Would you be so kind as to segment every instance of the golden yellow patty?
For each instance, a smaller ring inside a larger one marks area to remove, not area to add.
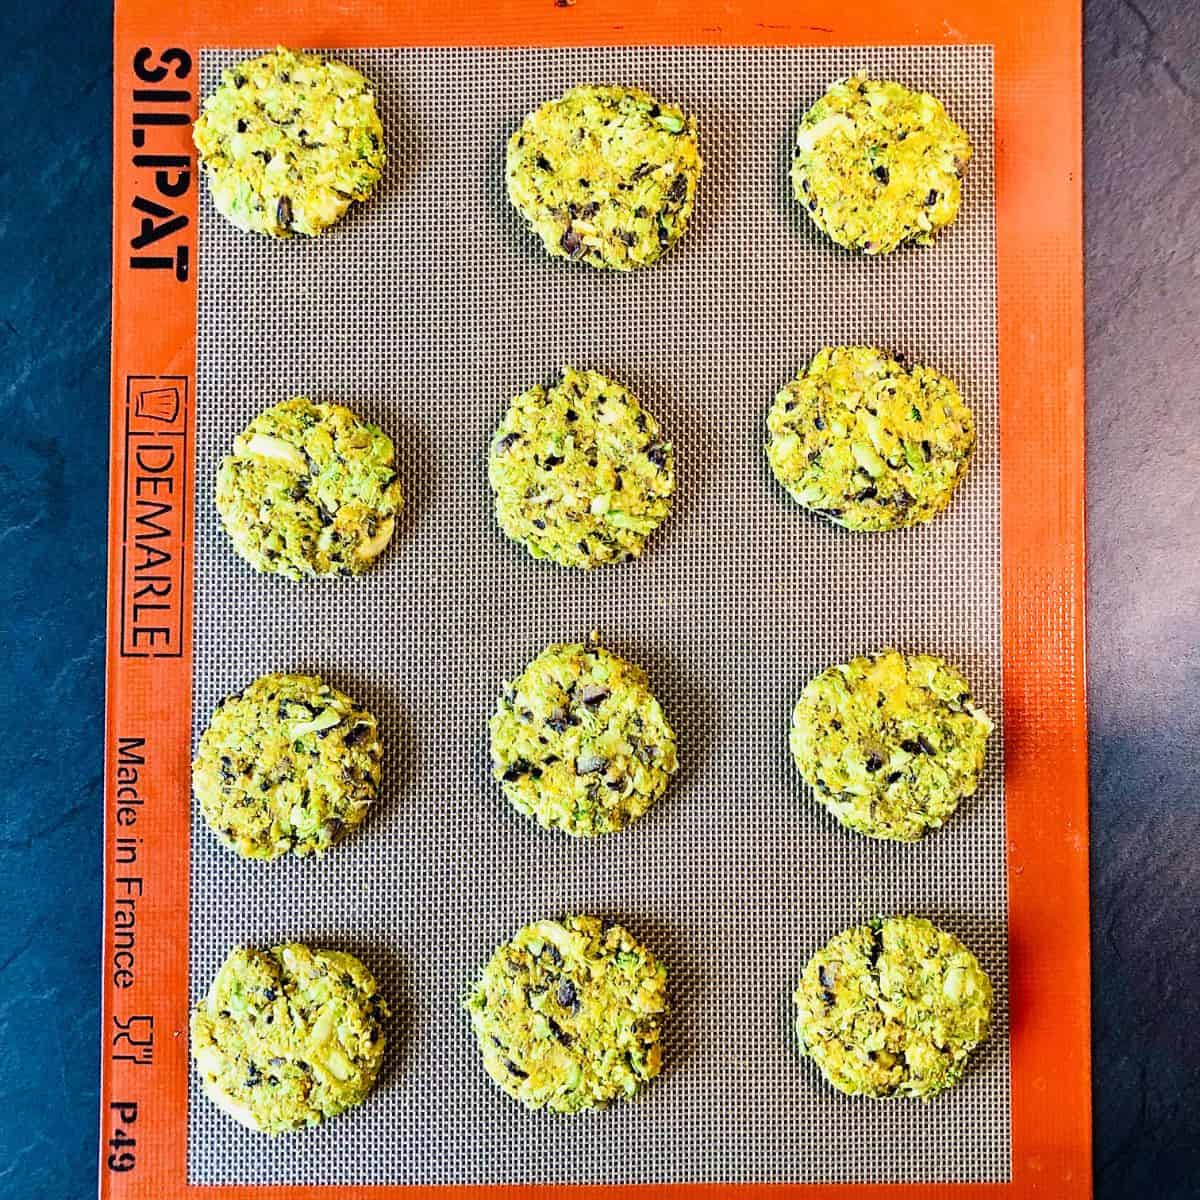
[[[694,121],[674,105],[664,103],[638,88],[581,85],[546,103],[526,118],[507,144],[506,179],[509,198],[551,255],[622,271],[654,263],[685,231],[694,205],[697,182],[702,168]]]
[[[378,1073],[385,1047],[383,1023],[389,1012],[370,971],[351,954],[290,943],[265,950],[238,948],[231,951],[191,1017],[191,1054],[201,1074],[206,1096],[236,1120],[253,1129],[273,1134],[315,1125],[363,1102]]]
[[[354,575],[366,571],[391,540],[403,500],[395,466],[393,441],[378,427],[365,422],[341,405],[316,403],[304,397],[296,397],[261,412],[234,442],[233,452],[219,464],[216,501],[223,524],[237,552],[257,570],[296,579],[330,575]]]
[[[516,680],[507,683],[490,722],[493,773],[514,808],[548,826],[582,837],[619,831],[644,813],[665,791],[677,766],[675,737],[642,669],[592,643],[555,644],[540,653]]]
[[[219,705],[199,743],[193,769],[193,788],[205,819],[225,844],[245,858],[272,859],[289,852],[303,856],[324,851],[358,827],[377,796],[380,781],[382,750],[375,718],[341,692],[312,675],[265,675]]]
[[[775,476],[799,504],[849,529],[878,531],[928,522],[946,508],[967,470],[975,444],[974,418],[953,381],[934,369],[919,365],[909,367],[871,346],[826,347],[777,394],[768,416],[767,458]]]
[[[359,72],[337,60],[282,48],[224,70],[220,85],[205,99],[193,135],[207,173],[210,192],[216,209],[237,227],[279,239],[298,234],[316,236],[344,214],[352,202],[367,200],[380,179],[386,158],[381,127],[371,86]]]
[[[911,91],[900,84],[857,76],[835,83],[803,117],[796,135],[791,175],[794,194],[820,229],[842,246],[872,255],[889,253],[904,243],[930,244],[935,231],[953,221],[960,208],[962,178],[973,151],[965,132],[948,117],[940,101],[928,93]]]
[[[791,717],[790,747],[798,768],[817,796],[843,825],[872,837],[913,842],[950,819],[961,800],[974,794],[981,776],[991,721],[973,702],[968,682],[960,672],[934,655],[905,655],[890,649],[828,668],[806,685]]]
[[[794,996],[797,1012],[796,1028],[803,1048],[834,1087],[847,1094],[879,1098],[906,1096],[927,1099],[953,1086],[962,1076],[969,1055],[988,1034],[992,1003],[992,985],[975,956],[954,936],[917,917],[903,916],[869,922],[839,934],[808,961]]]
[[[569,916],[560,921],[542,920],[525,927],[497,949],[464,1002],[489,1075],[504,1091],[527,1107],[569,1113],[602,1106],[617,1098],[629,1099],[661,1070],[661,1021],[667,1010],[665,968],[626,929],[591,916]]]
[[[498,520],[507,536],[523,543],[534,558],[548,558],[564,566],[588,568],[639,556],[647,539],[670,512],[675,485],[673,444],[663,438],[657,422],[625,387],[597,373],[565,367],[561,379],[549,386],[538,385],[514,398],[491,442],[488,470]]]

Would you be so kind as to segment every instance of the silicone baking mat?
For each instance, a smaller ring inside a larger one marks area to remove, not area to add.
[[[180,111],[213,87],[223,67],[285,36],[249,19],[240,38],[211,32],[194,46],[132,47],[131,156],[155,187],[132,192],[133,235],[116,265],[142,288],[143,333],[152,291],[172,276],[195,301],[189,317],[168,307],[164,346],[189,322],[195,342],[160,357],[124,346],[118,293],[116,355],[158,370],[114,374],[113,668],[110,674],[109,993],[102,1187],[119,1195],[392,1195],[443,1185],[778,1184],[805,1196],[867,1183],[895,1195],[1016,1189],[1086,1190],[1086,1038],[1061,1072],[1083,1112],[1031,1129],[1025,1096],[1046,1107],[1047,1065],[1036,1057],[1039,1006],[1016,1007],[1032,933],[1052,937],[1050,907],[1036,920],[1024,872],[1044,873],[1064,843],[1060,917],[1087,898],[1066,886],[1086,856],[1075,791],[1038,792],[1032,778],[1060,728],[1070,759],[1082,746],[1074,657],[1078,593],[1033,570],[1046,530],[1024,516],[1031,477],[1052,503],[1046,521],[1072,534],[1070,394],[1013,421],[1003,342],[1016,309],[1004,277],[1005,193],[993,133],[1003,136],[1003,48],[947,34],[833,41],[833,26],[744,39],[801,44],[746,45],[700,24],[720,44],[677,46],[605,25],[572,46],[540,47],[540,16],[505,48],[421,44],[392,49],[364,16],[353,44],[315,23],[287,41],[336,51],[376,83],[390,157],[379,194],[319,240],[277,244],[234,231],[195,190]],[[458,1000],[494,945],[528,919],[591,911],[629,924],[669,965],[672,1005],[664,1073],[636,1103],[572,1119],[523,1112],[486,1080]],[[395,1011],[385,1072],[365,1107],[312,1131],[271,1141],[234,1125],[202,1097],[186,1062],[186,1012],[231,946],[292,939],[351,950],[373,968]],[[854,536],[801,512],[772,480],[761,449],[771,396],[821,344],[876,343],[957,378],[976,414],[980,448],[954,506],[926,529]],[[841,830],[808,795],[786,753],[787,716],[803,682],[829,663],[887,645],[938,652],[963,667],[997,726],[982,788],[947,828],[915,847],[876,843]],[[640,84],[697,114],[706,166],[692,229],[660,266],[625,277],[548,260],[503,198],[505,138],[539,101],[585,79]],[[677,446],[679,487],[675,510],[641,561],[584,574],[533,562],[496,529],[486,482],[486,443],[509,397],[568,363],[606,371],[639,394]],[[974,947],[998,988],[994,1029],[961,1086],[930,1104],[864,1102],[836,1094],[796,1051],[789,995],[805,958],[837,930],[878,913],[926,914]],[[320,861],[246,864],[219,846],[188,805],[187,754],[218,700],[268,670],[315,670],[376,711],[386,740],[384,796],[362,829]],[[664,799],[628,832],[589,843],[542,831],[508,809],[488,775],[486,721],[501,684],[549,641],[581,638],[596,628],[610,648],[644,665],[680,737],[682,770]],[[237,432],[260,409],[296,393],[349,404],[393,435],[407,506],[392,547],[368,577],[304,585],[256,576],[232,554],[213,511],[213,472]],[[936,92],[975,143],[961,218],[933,247],[864,261],[823,240],[791,198],[787,174],[796,120],[832,80],[860,69]],[[1067,970],[1036,981],[1075,1005],[1052,1021],[1060,1043],[1086,1024],[1086,941],[1059,939]],[[1026,426],[1065,447],[1060,474],[1040,480],[1004,431]],[[1052,313],[1070,318],[1070,294],[1040,261]],[[168,563],[148,553],[148,526],[179,542]]]
[[[805,793],[785,748],[789,711],[805,681],[832,662],[887,645],[940,652],[963,666],[988,712],[1002,708],[990,50],[978,46],[929,49],[669,49],[345,52],[377,86],[392,153],[380,196],[334,233],[308,244],[282,246],[240,234],[201,199],[199,252],[194,729],[199,733],[218,700],[267,670],[313,670],[359,696],[381,719],[387,787],[367,826],[320,862],[246,863],[227,853],[197,817],[192,836],[192,985],[199,996],[231,945],[298,940],[355,947],[399,1005],[387,1078],[364,1110],[296,1137],[267,1140],[237,1126],[192,1088],[190,1174],[199,1183],[658,1182],[672,1180],[1004,1180],[1009,1174],[1003,801],[998,736],[981,792],[946,830],[916,846],[883,845],[843,831]],[[637,1102],[576,1120],[524,1113],[486,1079],[458,999],[495,942],[529,920],[566,911],[602,911],[638,929],[668,964],[674,1010],[664,1077]],[[897,535],[855,536],[803,514],[771,479],[762,454],[766,410],[776,389],[823,344],[885,344],[957,378],[977,413],[980,449],[963,492],[943,521]],[[804,959],[836,931],[876,913],[928,913],[972,944],[998,986],[997,1029],[963,1086],[933,1104],[875,1104],[838,1097],[799,1056],[788,1028],[790,992]],[[696,113],[706,163],[698,217],[687,238],[661,267],[621,277],[549,261],[503,198],[503,145],[525,112],[579,80],[636,82]],[[565,362],[604,369],[644,398],[678,448],[676,512],[639,562],[584,574],[533,561],[498,532],[485,481],[487,443],[509,399]],[[504,681],[549,641],[577,639],[595,626],[611,647],[645,665],[678,733],[684,770],[664,801],[622,835],[581,843],[511,814],[486,774],[486,721]],[[212,502],[216,464],[255,412],[296,392],[350,404],[392,432],[411,509],[389,553],[370,577],[307,586],[253,575],[231,551]],[[790,143],[798,116],[834,80],[860,69],[936,92],[976,144],[962,220],[933,251],[865,262],[818,237],[789,194]],[[238,53],[202,55],[202,92]]]

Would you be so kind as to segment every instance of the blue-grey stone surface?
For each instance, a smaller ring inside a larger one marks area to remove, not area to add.
[[[1096,1195],[1104,1200],[1200,1197],[1200,699],[1200,7],[1195,0],[1088,0],[1085,5],[1090,622]],[[100,0],[0,5],[0,103],[0,680],[0,1024],[0,1198],[75,1200],[95,1193],[98,1129],[102,732],[110,206],[111,12]]]
[[[1089,604],[1096,1193],[1114,1200],[1200,1196],[1200,717],[1200,5],[1196,0],[1090,0],[1086,5],[1086,191],[1089,509]]]
[[[102,750],[105,536],[109,331],[111,14],[100,2],[66,3],[0,2],[0,468],[0,895],[0,1198],[80,1200],[94,1194],[97,1162],[101,905]]]

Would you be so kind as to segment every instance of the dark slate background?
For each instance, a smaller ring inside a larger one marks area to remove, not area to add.
[[[1096,1195],[1103,1200],[1200,1197],[1200,790],[1192,773],[1200,751],[1200,7],[1196,0],[1089,0],[1085,3],[1091,747]],[[0,13],[0,373],[0,777],[0,1196],[34,1200],[75,1200],[95,1193],[99,1027],[104,572],[109,290],[111,13],[99,0],[47,5],[7,0]]]

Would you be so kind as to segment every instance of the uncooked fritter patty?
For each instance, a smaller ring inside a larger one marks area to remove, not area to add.
[[[593,266],[626,270],[655,262],[686,231],[701,169],[694,119],[637,88],[582,85],[545,104],[528,116],[509,140],[505,175],[510,199],[552,256],[585,262]]]
[[[316,576],[358,574],[366,571],[391,540],[404,499],[395,469],[393,442],[384,432],[341,405],[316,403],[304,397],[296,397],[261,412],[235,441],[232,454],[222,460],[217,475],[216,502],[223,524],[238,553],[258,570],[297,579]]]
[[[958,670],[933,655],[903,655],[893,649],[831,667],[808,683],[794,709],[789,744],[797,766],[824,805],[847,827],[876,838],[910,842],[943,825],[957,809],[960,800],[976,793],[992,723],[973,702],[969,684]]]
[[[341,692],[314,676],[274,674],[264,676],[219,705],[199,743],[193,769],[193,788],[205,819],[225,844],[245,858],[272,859],[289,852],[302,856],[324,851],[358,827],[377,796],[380,781],[382,750],[375,718]]]
[[[224,1111],[247,1127],[273,1134],[315,1125],[363,1102],[378,1073],[385,1047],[383,1023],[389,1012],[370,971],[354,956],[339,951],[310,949],[294,942],[264,950],[238,948],[231,951],[191,1016],[191,1054],[202,1077],[205,1094]]]
[[[927,93],[912,91],[897,83],[856,76],[834,84],[803,117],[796,136],[791,175],[794,193],[818,227],[840,245],[872,255],[889,253],[904,243],[930,244],[935,231],[955,220],[961,201],[961,180],[973,151],[965,132],[948,117],[940,100]]]
[[[595,372],[565,367],[561,379],[548,386],[539,385],[516,397],[491,441],[488,473],[498,520],[507,536],[524,544],[534,558],[548,558],[564,566],[587,568],[640,556],[647,539],[669,514],[675,486],[673,446],[663,439],[657,422],[623,386]]]
[[[631,1099],[644,1083],[658,1074],[661,1067],[660,1025],[667,1008],[665,968],[626,929],[591,916],[572,916],[560,921],[543,920],[525,927],[497,949],[464,1002],[489,1075],[508,1094],[530,1108],[569,1113],[602,1106],[617,1098]]]
[[[359,72],[336,59],[279,49],[224,70],[220,85],[204,101],[193,135],[207,173],[210,193],[217,210],[240,229],[285,239],[296,233],[315,236],[339,219],[353,202],[367,200],[380,179],[385,161],[382,129],[371,86]]]
[[[507,798],[519,811],[543,824],[582,837],[618,831],[640,816],[663,794],[677,765],[675,737],[642,669],[591,643],[551,645],[534,659],[519,677],[506,685],[490,723],[493,770]]]
[[[878,531],[928,522],[946,508],[968,468],[975,444],[974,419],[952,379],[920,364],[910,367],[872,347],[844,346],[821,349],[808,366],[779,391],[769,412],[767,455],[773,473],[797,503],[852,530]]]
[[[969,1055],[988,1034],[992,1002],[991,982],[974,955],[956,938],[920,918],[905,916],[873,921],[838,934],[808,962],[794,996],[798,1012],[796,1026],[802,1046],[834,1087],[847,1094],[879,1098],[906,1096],[927,1099],[953,1086],[962,1076]]]

